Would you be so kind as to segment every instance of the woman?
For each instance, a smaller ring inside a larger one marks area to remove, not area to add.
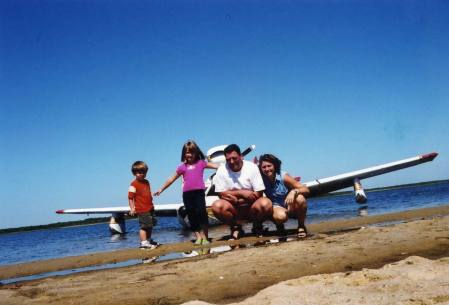
[[[272,201],[273,207],[273,220],[280,235],[285,235],[284,223],[288,220],[288,216],[290,215],[297,218],[298,222],[297,236],[304,239],[307,235],[307,230],[305,225],[305,221],[307,210],[307,205],[306,198],[310,193],[308,188],[300,183],[291,176],[285,172],[281,172],[281,162],[278,158],[271,154],[263,154],[259,160],[259,168],[262,175],[265,186],[265,195]]]

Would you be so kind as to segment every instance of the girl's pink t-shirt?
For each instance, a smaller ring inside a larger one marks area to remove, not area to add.
[[[205,188],[203,177],[204,168],[208,167],[207,166],[207,162],[204,160],[200,160],[196,163],[191,165],[189,164],[183,163],[178,166],[176,170],[177,174],[182,175],[183,177],[183,187],[182,185],[183,192],[194,190],[204,190]]]

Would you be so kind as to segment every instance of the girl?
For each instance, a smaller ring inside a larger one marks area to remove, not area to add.
[[[206,210],[205,193],[205,186],[203,178],[204,168],[218,169],[218,165],[206,162],[204,155],[198,146],[194,141],[190,140],[183,145],[181,157],[181,164],[177,167],[176,172],[172,177],[170,177],[160,189],[153,194],[157,197],[176,180],[182,175],[183,179],[183,201],[189,219],[191,230],[195,233],[196,237],[195,244],[208,244],[208,218]]]

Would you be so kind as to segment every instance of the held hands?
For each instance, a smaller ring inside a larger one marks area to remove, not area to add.
[[[221,199],[225,200],[229,202],[234,205],[238,203],[238,201],[239,201],[237,197],[226,192],[223,192],[221,196]]]
[[[247,190],[241,190],[240,192],[242,197],[246,203],[251,203],[257,200],[260,197],[255,192]]]
[[[220,198],[229,202],[234,205],[251,204],[255,202],[259,197],[258,193],[257,192],[246,190],[237,190],[233,191],[227,191],[220,193]]]
[[[157,190],[157,191],[153,193],[153,196],[159,196],[161,194],[163,190],[161,189]]]
[[[130,216],[134,216],[136,213],[135,208],[130,208],[130,213],[129,214]]]

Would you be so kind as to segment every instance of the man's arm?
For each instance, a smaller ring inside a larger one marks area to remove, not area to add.
[[[249,190],[230,190],[232,191],[228,191],[220,192],[219,195],[220,198],[228,201],[232,204],[234,205],[251,204],[253,203],[262,196],[262,192],[258,192]]]

